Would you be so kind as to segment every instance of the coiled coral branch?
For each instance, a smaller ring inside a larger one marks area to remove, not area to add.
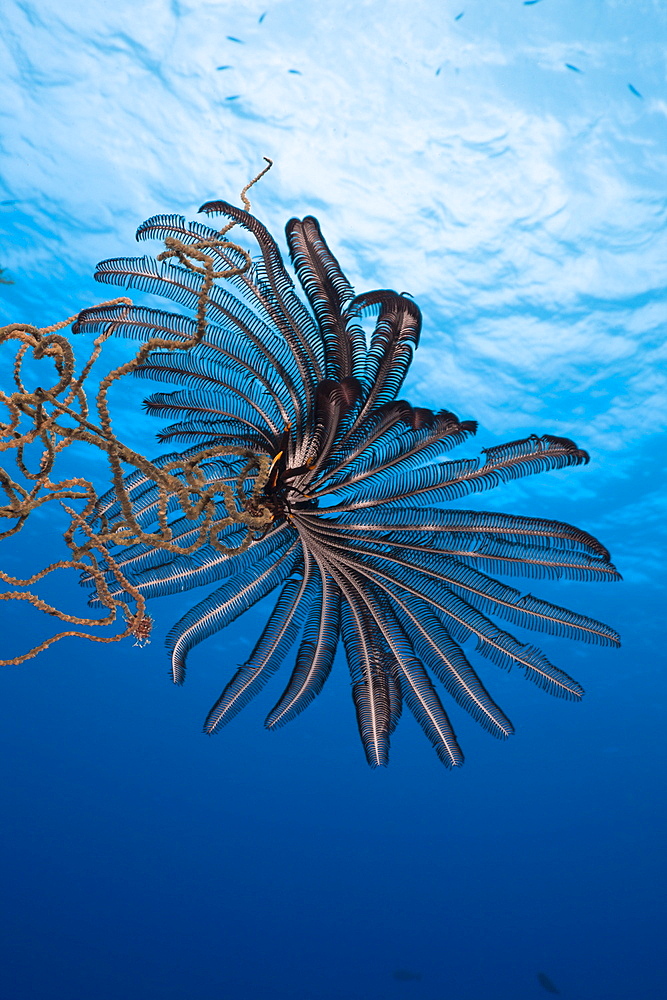
[[[276,515],[259,500],[270,473],[270,456],[245,448],[222,445],[207,447],[174,461],[155,464],[123,443],[113,433],[108,401],[109,388],[122,377],[138,370],[153,350],[188,351],[205,337],[208,296],[215,280],[242,274],[252,266],[249,253],[225,238],[233,221],[213,237],[189,245],[168,237],[161,259],[176,256],[181,264],[203,277],[198,296],[196,331],[189,340],[155,337],[147,341],[128,362],[108,372],[100,381],[94,400],[95,420],[84,388],[107,340],[124,317],[123,309],[94,341],[91,353],[77,376],[72,342],[59,331],[78,322],[83,312],[45,328],[17,322],[0,328],[0,345],[17,344],[13,370],[14,391],[0,390],[0,402],[6,409],[6,420],[0,424],[0,451],[14,456],[15,472],[0,467],[0,489],[6,501],[0,507],[0,516],[13,523],[0,534],[1,540],[17,533],[35,511],[57,501],[70,520],[62,536],[70,555],[21,580],[0,570],[0,578],[13,588],[30,588],[57,569],[78,569],[95,585],[97,597],[108,613],[102,618],[86,618],[61,611],[29,590],[10,590],[0,593],[0,600],[21,600],[67,624],[97,628],[114,624],[121,610],[127,627],[116,635],[97,635],[73,629],[60,631],[24,653],[0,664],[20,664],[68,635],[112,643],[133,634],[140,645],[149,640],[151,622],[142,594],[131,584],[110,552],[112,547],[140,544],[184,556],[208,543],[227,556],[246,550],[257,533],[264,532]],[[103,451],[109,466],[113,492],[120,512],[111,525],[93,483],[81,477],[59,479],[54,475],[57,456],[77,441]],[[158,495],[158,531],[144,532],[134,510],[127,486],[128,465],[139,472],[145,482],[156,484]],[[232,487],[228,478],[207,476],[203,464],[223,455],[247,459]],[[175,505],[186,518],[197,522],[196,538],[185,546],[174,541],[167,514]],[[24,367],[28,358],[53,364],[52,385],[27,388]],[[216,269],[210,251],[231,250],[241,255],[242,263],[222,271]],[[247,532],[238,546],[226,546],[218,536],[231,524],[244,525]],[[122,297],[93,307],[132,306],[132,300]],[[241,198],[248,208],[247,190],[273,165],[267,159],[267,167],[242,190]]]

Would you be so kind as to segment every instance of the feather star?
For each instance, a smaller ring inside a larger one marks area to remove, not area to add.
[[[215,589],[187,611],[167,636],[174,682],[184,681],[187,653],[279,587],[275,606],[248,659],[228,682],[206,719],[204,730],[212,734],[232,719],[263,687],[297,641],[296,657],[286,687],[265,721],[269,729],[280,727],[297,716],[320,692],[332,668],[340,638],[345,649],[358,726],[369,765],[387,765],[391,736],[406,702],[446,767],[461,765],[464,756],[432,678],[491,734],[504,740],[513,732],[512,724],[484,686],[463,647],[467,644],[502,668],[519,667],[531,681],[555,696],[580,700],[583,689],[533,645],[520,640],[495,622],[615,646],[619,636],[608,625],[522,592],[494,575],[603,580],[619,578],[604,547],[588,533],[558,521],[444,506],[469,495],[527,475],[587,463],[588,455],[567,438],[534,435],[483,451],[483,458],[447,458],[447,453],[475,432],[477,425],[446,410],[434,412],[397,398],[419,341],[422,315],[412,299],[387,289],[355,294],[312,217],[288,221],[286,232],[292,263],[308,304],[297,294],[273,237],[254,216],[221,200],[202,206],[207,215],[221,215],[250,234],[260,249],[251,269],[239,274],[241,258],[231,245],[215,249],[218,231],[177,216],[156,216],[140,226],[137,239],[169,239],[205,247],[219,268],[238,272],[206,292],[206,334],[190,351],[151,353],[136,374],[179,387],[146,399],[147,412],[176,421],[158,435],[161,442],[185,442],[191,450],[162,456],[157,465],[209,446],[213,454],[200,468],[208,483],[236,482],[242,464],[239,446],[269,458],[270,471],[261,496],[271,522],[245,550],[229,556],[207,543],[193,553],[175,556],[137,543],[115,557],[126,577],[147,599],[215,583]],[[108,260],[98,265],[97,279],[165,296],[194,311],[201,300],[202,275],[177,263],[145,257]],[[194,318],[142,306],[89,309],[77,329],[92,334],[112,323],[115,333],[145,340],[155,336],[187,341],[197,331]],[[135,472],[125,483],[135,513],[149,529],[158,522],[158,488]],[[169,510],[174,540],[184,544],[197,535],[197,524]],[[111,526],[120,514],[113,490],[99,508]],[[237,543],[242,526],[231,524],[220,535],[229,546]],[[367,339],[361,320],[374,316],[374,328]]]

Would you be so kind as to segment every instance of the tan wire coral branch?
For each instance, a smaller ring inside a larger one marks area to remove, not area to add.
[[[0,664],[20,664],[66,636],[81,637],[97,642],[115,642],[132,634],[140,645],[149,641],[151,623],[142,594],[131,584],[110,552],[110,547],[142,544],[177,555],[193,554],[202,544],[210,544],[225,556],[245,551],[255,536],[271,524],[275,516],[259,499],[270,474],[270,456],[245,448],[222,445],[205,447],[190,457],[157,465],[118,440],[113,431],[107,393],[115,382],[138,369],[153,350],[186,351],[202,341],[206,332],[206,311],[214,281],[243,274],[252,266],[248,251],[225,238],[233,222],[212,238],[189,244],[168,237],[160,261],[175,256],[180,264],[203,277],[198,294],[196,331],[192,337],[180,339],[150,338],[130,360],[101,377],[94,400],[95,423],[85,388],[105,342],[123,320],[123,309],[93,342],[92,351],[77,376],[73,343],[61,332],[79,320],[82,312],[43,328],[19,322],[0,328],[0,346],[16,346],[13,370],[14,391],[0,389],[0,402],[6,417],[0,424],[0,451],[6,456],[0,471],[0,517],[14,523],[0,533],[0,540],[19,532],[33,513],[56,502],[70,520],[62,536],[70,557],[56,561],[25,578],[12,577],[0,569],[0,579],[11,587],[31,588],[58,569],[82,571],[95,588],[97,598],[108,614],[91,619],[65,613],[27,589],[0,592],[0,600],[22,601],[63,622],[90,628],[110,627],[122,615],[126,628],[114,635],[97,635],[77,630],[60,631],[17,657],[0,660]],[[58,479],[54,474],[58,455],[76,442],[99,449],[106,457],[120,514],[110,526],[94,484],[85,478]],[[134,509],[127,485],[128,466],[137,470],[158,489],[159,531],[144,532]],[[247,459],[233,486],[222,477],[208,478],[202,464],[222,455]],[[189,545],[174,542],[166,513],[173,502],[185,517],[198,523],[196,537]],[[31,360],[52,369],[42,385],[29,388],[25,364]],[[238,253],[242,262],[223,270],[216,269],[210,250]],[[219,536],[232,523],[246,527],[245,536],[237,546],[226,546]],[[93,307],[133,306],[130,298],[120,297]],[[269,164],[241,191],[242,202],[249,208],[246,192],[273,164]],[[108,580],[115,580],[115,597]],[[64,501],[80,503],[79,510]],[[16,467],[10,472],[7,459]]]

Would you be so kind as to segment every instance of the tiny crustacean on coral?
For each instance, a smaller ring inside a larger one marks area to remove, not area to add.
[[[447,507],[447,503],[532,473],[587,463],[588,455],[567,438],[534,435],[483,451],[483,458],[447,458],[447,453],[475,432],[477,425],[446,410],[434,412],[397,398],[420,337],[421,313],[412,298],[386,289],[355,295],[313,217],[289,220],[286,231],[291,259],[308,304],[296,292],[273,237],[248,210],[220,201],[207,202],[201,211],[228,220],[221,231],[175,216],[156,216],[139,227],[138,240],[163,239],[167,248],[157,257],[111,259],[99,264],[96,279],[168,297],[195,313],[195,318],[117,300],[80,313],[73,332],[105,339],[111,333],[144,341],[135,362],[116,371],[176,385],[175,391],[154,393],[144,403],[149,413],[175,420],[158,435],[161,442],[187,446],[149,462],[117,443],[103,420],[82,438],[105,449],[111,463],[113,486],[103,497],[87,491],[88,504],[70,529],[82,536],[72,558],[93,590],[91,604],[126,608],[127,633],[147,642],[151,626],[144,607],[152,598],[213,584],[215,589],[188,610],[167,636],[174,682],[184,681],[187,653],[278,587],[276,604],[248,659],[230,679],[206,719],[205,732],[216,732],[256,695],[296,643],[296,659],[283,693],[266,718],[267,728],[279,727],[299,714],[324,687],[341,637],[348,662],[358,727],[371,766],[387,764],[390,738],[406,701],[444,765],[461,765],[464,756],[430,675],[491,734],[505,739],[514,728],[480,680],[463,647],[472,640],[477,652],[503,667],[519,666],[539,687],[564,698],[580,699],[583,689],[533,645],[514,637],[492,619],[576,639],[617,646],[618,636],[609,626],[518,590],[495,575],[604,580],[619,578],[604,547],[588,533],[560,521]],[[260,251],[256,257],[226,237],[234,225],[250,234]],[[368,338],[361,323],[368,316],[376,318]],[[36,401],[21,412],[35,416]]]

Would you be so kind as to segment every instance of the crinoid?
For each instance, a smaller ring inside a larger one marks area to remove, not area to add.
[[[341,637],[348,661],[359,730],[370,766],[387,764],[390,738],[405,700],[446,766],[460,765],[464,757],[430,675],[491,734],[505,739],[514,728],[483,685],[462,647],[471,639],[480,653],[502,667],[519,666],[531,680],[554,695],[579,700],[583,689],[535,647],[516,638],[492,620],[601,644],[618,645],[617,633],[604,624],[522,592],[495,578],[495,574],[592,580],[618,579],[605,548],[586,532],[559,521],[444,507],[446,503],[532,473],[587,463],[588,455],[567,438],[535,435],[484,451],[482,460],[446,456],[477,428],[444,409],[435,413],[397,398],[419,340],[422,315],[412,299],[387,289],[355,295],[313,217],[289,220],[286,230],[291,259],[308,304],[298,296],[272,235],[247,211],[222,201],[206,202],[201,211],[228,220],[221,232],[178,216],[156,216],[139,227],[137,239],[163,239],[167,249],[157,257],[110,259],[99,264],[96,279],[172,298],[196,317],[115,301],[81,312],[73,331],[103,340],[112,333],[144,341],[128,372],[178,387],[146,399],[147,412],[173,420],[158,439],[186,447],[149,463],[105,434],[104,399],[98,428],[74,421],[79,437],[104,448],[110,457],[113,486],[103,497],[86,488],[87,503],[70,535],[73,560],[94,590],[92,603],[124,608],[129,634],[146,642],[145,605],[152,598],[208,584],[215,588],[186,612],[167,637],[174,682],[183,683],[188,652],[279,587],[273,611],[250,656],[229,681],[207,717],[205,731],[213,734],[257,694],[296,643],[296,660],[284,691],[265,721],[269,729],[281,726],[301,712],[324,687]],[[257,258],[225,238],[232,225],[247,230],[259,249]],[[58,414],[53,390],[42,404],[42,431],[46,404]],[[35,420],[39,399],[21,409]],[[361,321],[376,317],[368,340]],[[68,413],[78,396],[71,388]]]

